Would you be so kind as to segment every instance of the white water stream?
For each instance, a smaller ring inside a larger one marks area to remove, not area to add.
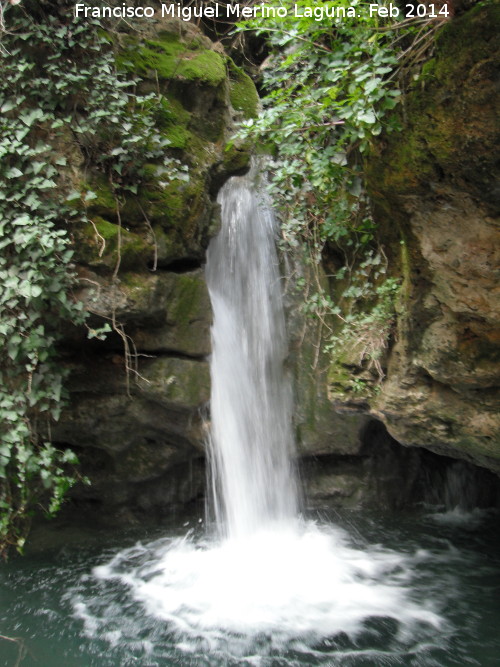
[[[405,555],[379,547],[356,548],[345,531],[333,526],[319,526],[298,517],[291,422],[291,391],[283,371],[286,350],[286,337],[273,217],[255,191],[253,174],[231,179],[221,190],[222,228],[210,245],[206,272],[214,313],[213,335],[210,464],[210,482],[218,531],[216,537],[168,539],[122,551],[108,563],[93,570],[97,581],[116,583],[148,614],[171,629],[173,645],[187,656],[216,655],[219,662],[188,662],[184,664],[229,664],[230,659],[259,665],[263,656],[282,655],[291,650],[308,657],[305,663],[320,650],[341,658],[340,646],[347,636],[350,656],[358,651],[357,640],[364,635],[362,653],[374,660],[365,664],[404,664],[389,661],[444,632],[446,626],[435,609],[411,591],[412,571],[426,556],[420,553]],[[91,601],[78,599],[73,606],[91,636],[107,625],[101,616],[117,611],[101,610]],[[376,628],[377,623],[389,633],[386,648],[380,647]],[[303,664],[284,661],[275,664]]]
[[[212,388],[211,397],[212,433],[210,441],[210,467],[216,519],[222,533],[230,538],[247,537],[272,522],[280,523],[294,519],[297,514],[297,493],[292,463],[293,447],[291,390],[284,374],[284,362],[287,352],[287,344],[278,260],[275,245],[275,230],[274,217],[258,196],[252,182],[253,170],[248,176],[230,179],[220,193],[222,227],[219,234],[209,245],[206,273],[213,313],[211,373]]]

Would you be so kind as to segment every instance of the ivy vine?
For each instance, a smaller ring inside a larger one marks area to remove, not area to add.
[[[71,155],[64,153],[76,144],[85,162],[102,171],[118,199],[124,191],[136,192],[144,173],[143,164],[154,161],[167,179],[182,176],[178,163],[166,155],[168,142],[156,128],[156,114],[167,112],[166,100],[157,94],[137,95],[135,82],[116,70],[111,38],[95,20],[78,21],[69,12],[54,13],[49,2],[40,2],[32,11],[2,3],[2,25],[1,44],[2,76],[0,80],[0,281],[3,287],[0,296],[0,552],[5,556],[9,547],[23,548],[31,517],[38,506],[51,516],[59,509],[66,492],[78,479],[76,455],[71,450],[59,451],[50,442],[50,424],[59,417],[65,399],[64,382],[66,374],[58,359],[57,345],[67,324],[81,325],[85,319],[84,306],[71,296],[75,278],[70,230],[73,225],[85,222],[85,202],[96,195],[72,185]]]
[[[265,37],[272,52],[262,69],[263,109],[258,118],[243,123],[238,136],[252,139],[270,153],[270,190],[281,216],[281,234],[285,248],[300,255],[300,262],[312,271],[315,289],[308,291],[304,306],[306,313],[319,319],[329,332],[326,350],[338,355],[342,346],[359,347],[359,363],[366,363],[379,381],[384,376],[380,360],[395,321],[394,305],[399,285],[395,278],[386,279],[387,263],[376,241],[376,230],[364,184],[363,162],[375,138],[383,132],[400,130],[397,114],[392,113],[401,98],[397,75],[402,55],[412,57],[411,43],[417,36],[420,53],[429,22],[404,20],[400,23],[370,15],[362,0],[340,0],[335,4],[340,17],[319,20],[303,11],[312,4],[307,0],[283,1],[288,10],[286,17],[275,20],[254,19],[240,23],[236,31],[252,30]],[[337,294],[335,304],[318,271],[326,249],[339,259],[333,278],[343,287]],[[317,1],[315,7],[332,6],[331,2]],[[348,17],[348,8],[354,8],[356,17]],[[296,282],[299,288],[305,283],[301,279]]]

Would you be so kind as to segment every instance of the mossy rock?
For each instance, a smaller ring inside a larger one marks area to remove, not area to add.
[[[156,253],[157,267],[166,268],[173,262],[186,262],[192,267],[202,260],[209,236],[213,209],[212,195],[216,187],[216,170],[224,170],[224,176],[247,169],[250,153],[247,146],[236,145],[224,153],[223,148],[231,125],[232,107],[246,117],[255,114],[258,97],[251,79],[192,25],[172,21],[162,23],[169,29],[158,32],[158,26],[147,27],[141,32],[111,35],[110,39],[117,48],[116,66],[132,73],[137,81],[137,90],[141,94],[148,90],[156,94],[151,104],[156,128],[169,142],[168,154],[182,162],[189,170],[189,181],[170,181],[159,163],[142,165],[137,194],[122,192],[119,199],[119,212],[113,190],[104,174],[90,170],[75,188],[81,192],[92,191],[97,196],[85,203],[86,212],[93,223],[75,231],[77,259],[103,275],[116,267],[118,217],[121,221],[121,262],[119,278],[127,272],[139,272],[150,265]],[[143,107],[137,106],[130,111],[132,123]]]
[[[153,226],[158,257],[160,266],[167,265],[173,261],[186,255],[186,246],[179,234],[170,232],[170,230],[166,231],[161,223]]]
[[[210,392],[210,381],[208,364],[203,361],[195,361],[187,359],[170,358],[161,357],[141,365],[140,372],[145,381],[138,381],[142,395],[155,397],[162,396],[165,403],[178,405],[188,408],[193,408],[201,405],[209,400]]]
[[[328,385],[331,392],[336,394],[339,393],[344,394],[349,388],[352,378],[352,374],[347,366],[342,363],[339,359],[335,359],[330,365],[328,369]]]
[[[404,131],[384,137],[385,145],[380,143],[368,161],[367,171],[370,188],[375,194],[382,193],[388,196],[427,193],[430,183],[440,183],[445,178],[458,182],[467,191],[483,200],[492,201],[496,207],[500,206],[496,185],[500,172],[496,147],[500,138],[496,80],[500,63],[500,2],[481,2],[462,15],[443,25],[437,36],[433,58],[424,65],[420,76],[405,97],[405,106],[398,111]]]
[[[236,173],[248,169],[251,156],[250,148],[248,144],[239,146],[231,143],[226,149],[224,154],[223,165],[224,171],[228,173]]]
[[[89,216],[92,217],[92,215],[101,216],[107,219],[116,219],[116,200],[110,185],[104,177],[100,174],[92,173],[88,181],[81,181],[75,184],[75,190],[80,192],[80,199],[68,200],[74,208],[84,208]]]
[[[225,122],[224,114],[212,111],[208,119],[205,114],[202,119],[197,118],[197,114],[187,110],[179,99],[177,99],[172,91],[166,91],[164,111],[158,121],[158,126],[161,130],[164,137],[169,140],[171,149],[181,149],[184,161],[199,169],[213,157],[207,148],[207,144],[219,141],[223,133]],[[195,91],[191,91],[194,96],[199,94]]]
[[[161,38],[156,40],[147,40],[141,41],[136,38],[128,38],[125,49],[117,58],[117,62],[120,67],[146,78],[156,71],[158,78],[167,80],[176,79],[199,82],[215,87],[223,83],[226,77],[226,67],[225,58],[220,54],[208,49],[199,49],[196,43],[184,44],[174,35],[167,33],[161,33]]]
[[[229,62],[230,83],[230,99],[232,107],[237,111],[241,112],[245,119],[256,118],[258,110],[259,99],[255,85],[250,77],[231,61]]]
[[[147,282],[142,274],[125,274],[126,278],[122,278],[120,287],[127,295],[128,301],[138,306],[144,305],[141,312],[148,315],[142,316],[142,323],[147,319],[148,327],[142,325],[141,318],[136,319],[140,324],[138,329],[130,332],[138,348],[146,352],[179,355],[200,359],[210,354],[210,327],[212,322],[210,302],[203,271],[198,269],[193,271],[179,274],[162,271],[149,275]],[[127,321],[125,313],[120,321]],[[153,279],[155,284],[153,289],[150,283]]]
[[[183,108],[182,104],[171,95],[169,97],[163,96],[159,98],[157,110],[155,116],[156,125],[164,137],[170,141],[170,148],[177,149],[185,149],[191,139],[191,134],[187,129],[191,114]]]
[[[118,225],[98,216],[94,216],[91,223],[86,223],[84,228],[80,230],[76,256],[78,260],[94,268],[114,269],[120,258],[120,267],[124,270],[140,267],[145,267],[151,259],[153,251],[151,245],[142,237],[123,228]]]
[[[162,108],[163,114],[158,118],[157,122],[159,129],[167,129],[173,125],[179,125],[183,127],[187,127],[192,114],[185,109],[179,99],[175,96],[173,92],[167,90],[164,97],[162,99]]]
[[[165,130],[162,134],[170,141],[170,148],[175,149],[180,149],[182,150],[187,149],[192,138],[192,136],[190,132],[181,126],[176,125],[172,125]]]
[[[217,86],[225,80],[226,76],[226,68],[224,58],[219,54],[213,51],[205,51],[191,59],[182,61],[176,76],[191,80],[201,81],[212,86]]]
[[[185,330],[195,319],[199,319],[201,313],[205,312],[210,309],[206,285],[204,278],[197,273],[191,274],[187,273],[176,276],[175,283],[175,290],[168,305],[168,319],[179,328]]]
[[[158,186],[155,188],[148,189],[147,186],[142,188],[141,197],[148,205],[148,213],[150,218],[155,222],[159,221],[167,223],[172,226],[176,226],[180,224],[184,224],[186,220],[191,218],[193,213],[198,210],[200,199],[204,192],[204,184],[201,179],[193,179],[187,183],[170,182],[163,187]]]

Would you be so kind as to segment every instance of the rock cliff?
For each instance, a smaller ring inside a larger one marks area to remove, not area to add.
[[[210,351],[211,310],[202,267],[208,242],[218,226],[218,207],[213,197],[226,176],[246,167],[249,152],[238,148],[224,150],[235,120],[255,114],[258,96],[249,77],[192,24],[170,19],[109,35],[115,44],[117,66],[139,81],[137,94],[159,91],[168,104],[155,123],[169,143],[169,153],[187,167],[188,180],[168,180],[151,164],[138,191],[118,200],[106,179],[90,164],[83,171],[84,157],[69,138],[63,149],[69,159],[67,177],[76,191],[95,193],[86,205],[87,222],[72,229],[79,288],[75,292],[88,311],[87,330],[68,331],[62,350],[62,360],[70,370],[68,382],[69,405],[51,431],[52,440],[59,447],[69,446],[77,450],[84,473],[92,479],[90,487],[79,486],[72,492],[74,500],[95,508],[105,504],[108,514],[130,518],[130,509],[152,512],[185,503],[204,493],[204,415],[209,396],[209,373],[206,359]]]
[[[367,179],[380,238],[393,274],[402,276],[395,336],[387,356],[387,374],[379,393],[366,396],[327,391],[333,373],[320,349],[321,333],[313,325],[301,323],[291,303],[292,343],[290,365],[296,368],[297,426],[301,454],[306,460],[304,478],[310,493],[319,500],[334,497],[351,507],[376,501],[395,508],[424,495],[422,479],[437,463],[421,450],[399,448],[398,443],[469,461],[498,472],[500,467],[498,295],[498,217],[500,210],[498,146],[499,138],[499,3],[483,3],[452,20],[440,30],[433,55],[406,96],[400,112],[403,132],[383,138],[367,163]],[[243,149],[224,150],[234,119],[253,116],[258,100],[252,81],[212,42],[190,24],[168,21],[146,30],[115,35],[118,66],[139,78],[141,91],[161,90],[171,109],[157,119],[158,126],[170,142],[170,152],[190,169],[188,183],[164,183],[153,166],[137,193],[119,202],[98,170],[83,170],[83,157],[70,141],[63,149],[69,160],[68,178],[77,190],[96,192],[86,207],[91,223],[75,227],[73,235],[80,285],[78,293],[90,313],[87,331],[68,331],[61,358],[71,371],[68,386],[71,401],[50,435],[57,445],[75,447],[93,486],[75,489],[73,500],[129,520],[131,511],[162,512],[204,494],[203,414],[209,397],[210,307],[202,270],[206,247],[219,222],[214,195],[227,175],[245,168],[249,154]],[[112,329],[103,341],[97,339],[105,323]]]
[[[372,407],[398,441],[407,445],[417,445],[500,472],[500,350],[499,345],[500,299],[499,274],[500,244],[500,164],[498,159],[500,140],[500,31],[500,4],[481,3],[441,28],[432,58],[424,65],[422,74],[404,100],[402,134],[389,136],[370,162],[368,179],[382,241],[403,276],[396,341],[388,361],[387,379]]]
[[[398,112],[402,130],[385,136],[376,142],[366,163],[366,178],[378,231],[378,241],[387,259],[390,274],[401,281],[396,307],[395,329],[383,360],[385,378],[374,377],[375,389],[370,384],[370,371],[356,360],[356,354],[347,350],[343,360],[319,356],[315,373],[309,372],[307,360],[315,351],[301,350],[298,376],[311,388],[301,398],[298,420],[305,455],[326,457],[331,496],[357,497],[360,484],[371,485],[369,468],[383,470],[377,461],[385,461],[386,471],[397,468],[403,497],[420,476],[426,466],[440,466],[439,461],[409,448],[406,454],[394,448],[397,443],[473,463],[496,473],[500,472],[499,262],[500,204],[498,148],[500,143],[500,40],[500,3],[479,3],[439,28],[432,53],[407,91]],[[336,478],[328,459],[336,456],[340,478]],[[358,472],[343,476],[342,468]],[[389,432],[382,438],[382,423]]]

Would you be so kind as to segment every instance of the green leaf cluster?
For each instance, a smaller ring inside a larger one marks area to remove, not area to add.
[[[379,382],[384,378],[383,355],[387,348],[395,327],[395,304],[400,288],[400,281],[395,278],[386,278],[382,281],[374,282],[369,278],[363,281],[363,262],[360,270],[354,273],[355,280],[344,293],[344,298],[350,298],[350,309],[344,301],[344,310],[335,305],[331,311],[342,319],[343,326],[340,331],[334,331],[329,335],[325,348],[335,360],[349,358],[350,362],[370,372]]]
[[[353,309],[354,300],[364,300],[374,319],[381,320],[372,310],[377,291],[384,279],[359,281],[364,263],[376,254],[375,228],[363,179],[363,162],[378,134],[399,130],[397,118],[392,112],[401,97],[395,74],[398,68],[399,42],[402,33],[413,30],[411,25],[399,26],[371,16],[362,0],[340,0],[333,2],[300,0],[296,2],[284,0],[281,4],[288,8],[287,17],[274,20],[253,19],[239,24],[238,30],[253,30],[267,38],[271,53],[263,68],[263,110],[257,119],[244,122],[239,134],[263,146],[272,156],[269,164],[271,193],[280,213],[283,245],[296,253],[317,273],[327,247],[342,264],[337,270],[346,287],[335,303],[317,275],[317,291],[307,290],[306,313],[315,314],[324,322],[332,315],[343,325],[346,339],[357,339],[356,320],[360,323],[359,338],[366,328],[361,309]],[[320,19],[304,16],[304,7],[346,9],[344,16]],[[348,8],[355,8],[356,17],[348,17]],[[392,321],[392,312],[385,308],[387,322]],[[352,274],[356,267],[361,267],[355,280]],[[371,355],[372,347],[368,346],[365,356]],[[332,353],[337,346],[330,344]]]
[[[338,241],[363,225],[366,209],[361,181],[361,155],[367,152],[374,136],[396,127],[395,121],[386,113],[395,107],[401,94],[389,75],[397,66],[397,54],[391,42],[395,34],[390,30],[379,30],[378,19],[369,17],[361,2],[291,2],[287,0],[288,14],[286,18],[248,21],[240,25],[239,29],[252,29],[265,34],[272,48],[270,59],[263,70],[264,108],[258,119],[245,122],[240,133],[263,142],[273,155],[271,180],[273,193],[283,212],[285,238],[307,236],[310,223],[315,225],[319,244],[328,240]],[[311,17],[295,17],[292,8],[295,4],[302,8],[319,5],[359,8],[359,17],[317,20]]]
[[[158,129],[157,115],[167,113],[166,100],[157,94],[137,95],[136,82],[116,71],[113,48],[97,22],[75,19],[14,7],[5,18],[17,28],[2,35],[0,91],[0,321],[0,553],[5,555],[10,545],[22,550],[33,511],[40,505],[50,515],[58,511],[66,491],[77,481],[76,457],[70,450],[59,451],[49,443],[51,421],[58,419],[64,400],[64,371],[58,358],[57,347],[65,323],[83,324],[85,317],[83,306],[70,295],[75,280],[70,232],[72,226],[86,221],[85,204],[95,195],[78,187],[71,192],[72,170],[90,165],[104,174],[116,199],[128,190],[136,193],[148,163],[154,162],[168,180],[179,176],[178,164],[165,153],[169,142]],[[93,335],[102,339],[109,327],[96,329]],[[75,146],[81,163],[74,164]]]

